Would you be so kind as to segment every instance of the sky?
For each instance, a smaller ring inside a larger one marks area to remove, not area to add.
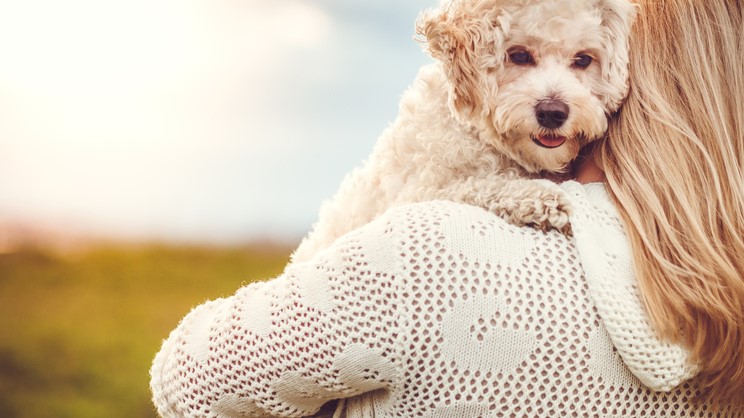
[[[0,221],[52,225],[118,237],[137,237],[181,241],[237,242],[266,238],[292,240],[301,238],[315,221],[320,203],[332,196],[345,174],[367,158],[378,135],[395,119],[400,94],[411,84],[419,67],[432,61],[413,38],[415,18],[422,9],[438,6],[436,0],[69,0],[0,1]]]

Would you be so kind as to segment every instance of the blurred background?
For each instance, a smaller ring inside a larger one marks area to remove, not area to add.
[[[148,368],[160,342],[190,308],[206,300],[229,294],[242,285],[280,274],[290,252],[314,222],[321,202],[333,195],[344,175],[366,158],[380,132],[394,120],[399,98],[421,65],[432,61],[413,38],[415,18],[422,9],[438,5],[436,0],[77,0],[0,0],[0,417],[155,417],[149,398]]]

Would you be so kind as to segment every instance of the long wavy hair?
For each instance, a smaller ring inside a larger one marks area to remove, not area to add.
[[[607,140],[602,143],[595,155],[598,163],[605,171],[608,185],[622,215],[634,252],[634,262],[642,296],[652,322],[662,336],[689,347],[701,370],[701,397],[744,403],[744,28],[740,0],[641,0],[630,44],[630,93],[621,111],[611,124]]]

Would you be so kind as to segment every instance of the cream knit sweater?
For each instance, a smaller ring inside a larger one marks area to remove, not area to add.
[[[689,401],[695,390],[695,372],[682,348],[658,341],[647,322],[631,271],[630,251],[616,212],[601,184],[582,186],[572,181],[562,185],[575,207],[572,223],[575,238],[516,227],[479,208],[448,202],[430,202],[395,208],[375,221],[347,235],[311,261],[288,266],[284,273],[271,281],[247,285],[228,298],[208,302],[191,311],[165,341],[151,368],[151,386],[158,412],[165,417],[295,417],[313,415],[328,400],[343,399],[336,416],[359,417],[744,417],[744,411],[713,410],[707,405],[693,406]]]

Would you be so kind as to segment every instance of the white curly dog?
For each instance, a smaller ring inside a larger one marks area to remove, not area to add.
[[[392,206],[435,199],[452,200],[480,206],[517,225],[531,225],[542,229],[555,228],[569,233],[568,214],[570,207],[557,183],[544,179],[567,171],[582,147],[605,134],[609,120],[627,94],[628,35],[636,11],[628,0],[450,0],[438,10],[422,12],[417,23],[417,33],[423,36],[436,63],[423,67],[409,90],[403,95],[397,120],[384,131],[366,163],[346,177],[336,195],[322,206],[317,224],[292,255],[293,262],[306,260],[340,236],[368,222]]]

